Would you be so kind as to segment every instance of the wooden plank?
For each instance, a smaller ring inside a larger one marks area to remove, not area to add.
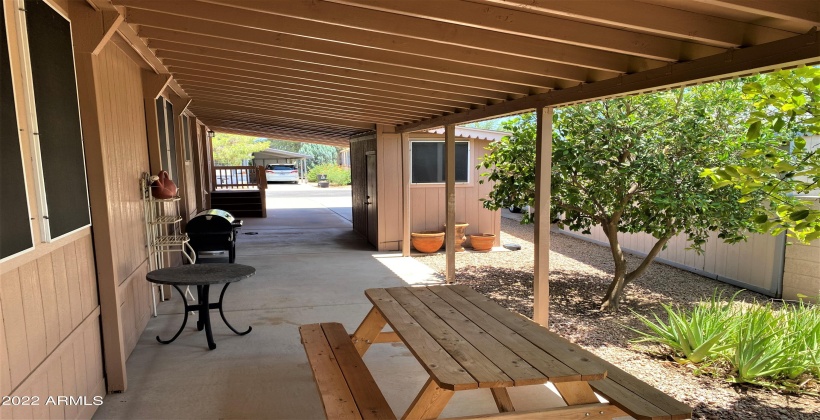
[[[624,412],[614,405],[597,403],[595,404],[582,405],[569,407],[559,407],[540,410],[525,411],[483,415],[452,418],[450,420],[484,419],[485,420],[493,419],[506,420],[547,420],[604,419],[608,420],[617,417],[627,416],[628,414]]]
[[[62,298],[69,300],[71,312],[71,320],[72,330],[78,326],[82,320],[83,316],[82,311],[82,303],[79,274],[75,241],[63,247],[65,254],[65,265],[68,288],[68,295]]]
[[[597,398],[589,385],[586,381],[576,381],[574,382],[565,382],[555,383],[554,385],[561,395],[564,400],[568,405],[591,404],[599,402],[598,398]]]
[[[354,333],[350,337],[356,349],[360,356],[363,356],[377,337],[386,324],[386,321],[376,307],[374,305]]]
[[[428,289],[435,293],[441,298],[449,303],[455,309],[474,322],[490,335],[501,342],[528,363],[540,371],[552,382],[576,381],[581,379],[581,374],[570,368],[523,337],[480,309],[447,286],[430,286]]]
[[[442,360],[451,359],[456,361],[477,381],[480,388],[487,388],[512,386],[514,381],[459,333],[437,316],[421,301],[406,288],[390,288],[386,291],[394,297],[399,304],[413,317],[414,321],[434,338],[447,352],[450,356],[442,355],[432,362],[436,365],[442,364]],[[408,347],[412,347],[414,343],[404,340]]]
[[[600,380],[600,372],[606,372],[607,378],[628,390],[633,389],[638,390],[642,397],[656,406],[671,414],[691,413],[691,408],[631,375],[605,360],[534,323],[524,317],[506,310],[484,296],[465,286],[451,286],[452,290],[461,295],[474,304],[539,347],[546,350],[555,357],[583,375],[581,380],[596,381],[590,383],[594,390],[599,391],[598,384],[606,382]]]
[[[507,390],[507,388],[491,388],[491,392],[499,412],[510,412],[515,411],[514,406]]]
[[[62,248],[55,251],[51,254],[55,292],[57,297],[56,306],[58,315],[59,323],[60,341],[64,340],[70,333],[72,329],[71,314],[71,307],[69,295],[68,282],[66,273],[65,254]]]
[[[671,417],[669,412],[655,405],[655,403],[648,401],[635,392],[642,392],[637,388],[627,388],[619,384],[608,378],[608,379],[597,381],[590,381],[589,384],[595,391],[602,395],[612,404],[617,406],[638,420],[653,419],[668,419]],[[686,410],[682,410],[678,413],[682,414]],[[644,387],[649,386],[644,383]],[[691,408],[688,413],[691,414]]]
[[[48,383],[48,391],[50,396],[68,395],[63,392],[63,379],[60,360],[60,357],[54,357],[49,362],[47,371]],[[65,418],[65,405],[60,404],[57,404],[49,406],[50,414],[50,418],[56,419]]]
[[[516,386],[538,384],[548,383],[548,377],[532,366],[480,327],[473,321],[459,312],[448,303],[440,298],[426,287],[406,288],[440,318],[452,328],[472,346],[479,351],[513,380]]]
[[[37,271],[40,282],[43,308],[46,332],[47,353],[51,353],[61,341],[60,333],[59,318],[57,303],[58,298],[56,293],[53,272],[53,265],[51,256],[47,255],[37,260]]]
[[[384,289],[368,289],[364,293],[379,310],[393,329],[429,374],[437,379],[438,385],[445,389],[458,390],[473,389],[478,387],[478,383],[456,361],[449,357],[446,351],[429,333],[419,326],[410,314]]]
[[[388,332],[381,332],[376,338],[373,343],[390,343],[401,342],[401,340],[395,332],[390,331]]]
[[[455,392],[441,388],[433,378],[429,378],[421,390],[402,417],[402,420],[431,419],[437,419]]]
[[[60,362],[63,381],[63,395],[78,395],[78,392],[75,379],[75,369],[73,348],[69,345],[61,353]],[[65,409],[66,418],[76,418],[78,411],[78,407],[75,405],[66,405]]]
[[[43,306],[37,270],[37,263],[34,261],[19,268],[20,276],[20,285],[26,329],[26,336],[28,344],[29,358],[32,369],[43,361],[47,354],[45,323],[43,311]]]
[[[20,285],[19,270],[14,270],[3,274],[0,280],[0,296],[3,302],[2,312],[6,333],[6,343],[8,351],[8,366],[10,373],[10,383],[12,389],[18,386],[31,371],[25,320],[22,295]]]
[[[322,328],[352,395],[363,419],[395,419],[393,412],[371,374],[356,350],[342,324],[336,323],[324,323]]]
[[[361,419],[361,416],[334,355],[328,343],[320,324],[301,325],[299,329],[302,339],[302,343],[305,349],[327,417],[331,419]]]

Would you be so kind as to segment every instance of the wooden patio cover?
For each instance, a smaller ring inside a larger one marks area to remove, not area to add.
[[[189,107],[211,130],[345,146],[350,136],[375,129],[376,123],[394,127],[400,133],[518,113],[544,106],[555,106],[819,62],[820,48],[816,27],[820,25],[820,2],[813,0],[416,0],[283,0],[279,1],[229,0],[186,1],[86,0],[99,10],[124,9],[125,24],[120,26],[115,41],[132,44],[159,74],[172,74],[171,86],[183,99],[193,99]]]

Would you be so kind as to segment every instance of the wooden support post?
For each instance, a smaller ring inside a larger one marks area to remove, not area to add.
[[[106,173],[106,158],[103,145],[106,128],[102,125],[104,121],[98,100],[98,95],[108,95],[108,92],[98,92],[96,80],[98,60],[97,56],[110,38],[111,32],[121,20],[114,17],[109,13],[96,11],[85,2],[73,1],[69,3],[69,14],[72,21],[75,65],[88,184],[93,227],[94,251],[100,307],[101,330],[107,392],[121,392],[127,389],[126,359],[120,298],[118,291],[117,262],[113,251],[117,241],[117,229],[113,226],[109,212],[110,197],[105,181],[112,175]]]
[[[445,190],[446,194],[446,227],[445,231],[446,247],[446,283],[449,284],[453,283],[455,279],[455,245],[456,241],[455,234],[455,125],[447,125],[445,128],[445,170],[446,174],[445,181],[446,186]]]
[[[433,419],[437,419],[453,395],[454,391],[444,389],[439,387],[433,379],[429,378],[404,415],[403,414],[402,420]]]
[[[410,186],[410,167],[411,163],[410,152],[410,142],[409,133],[401,133],[402,167],[402,178],[403,198],[402,202],[403,210],[403,219],[402,254],[405,258],[410,255],[411,225]]]
[[[536,150],[536,183],[535,206],[534,248],[534,312],[533,320],[548,328],[549,308],[549,261],[550,239],[550,213],[552,142],[552,123],[553,109],[549,107],[536,109],[537,117]]]

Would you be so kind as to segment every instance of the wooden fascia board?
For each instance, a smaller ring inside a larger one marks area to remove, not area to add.
[[[297,113],[279,112],[271,110],[260,110],[256,108],[233,105],[227,105],[213,102],[201,101],[195,101],[194,104],[198,107],[218,109],[232,110],[252,115],[254,114],[267,115],[292,119],[297,121],[301,120],[310,122],[313,121],[325,124],[343,127],[348,127],[362,129],[374,129],[374,124],[365,123],[328,118],[316,116],[307,117]]]
[[[815,0],[782,0],[778,1],[760,0],[694,0],[696,1],[730,9],[796,22],[810,26],[820,26],[820,4]]]
[[[623,76],[618,78],[540,94],[485,107],[484,109],[472,110],[396,127],[399,132],[408,132],[440,127],[450,124],[458,124],[501,116],[520,113],[541,107],[551,106],[556,107],[606,98],[667,89],[679,86],[712,81],[721,78],[731,78],[762,72],[820,62],[820,34],[815,29],[806,34],[743,49],[733,50],[717,55],[688,62],[671,64],[666,67]]]

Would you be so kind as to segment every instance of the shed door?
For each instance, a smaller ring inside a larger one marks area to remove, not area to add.
[[[367,153],[366,156],[366,172],[367,186],[366,191],[367,237],[369,242],[378,248],[378,234],[377,197],[376,154]]]

